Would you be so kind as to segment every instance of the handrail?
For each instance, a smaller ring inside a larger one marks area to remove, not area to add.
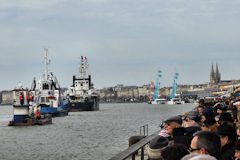
[[[144,151],[144,146],[147,144],[154,138],[159,134],[159,131],[158,131],[153,134],[144,138],[138,142],[134,144],[127,149],[117,154],[113,157],[108,160],[124,160],[130,157],[131,155],[133,160],[135,159],[135,155],[138,150],[142,149],[141,156],[141,160],[144,160],[144,154],[143,149]]]
[[[148,124],[141,126],[140,129],[140,135],[141,137],[143,133],[143,136],[148,136]]]

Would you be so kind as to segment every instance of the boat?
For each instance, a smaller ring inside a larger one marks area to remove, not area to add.
[[[71,87],[70,86],[67,92],[67,95],[69,103],[69,110],[70,112],[83,111],[95,111],[99,110],[99,99],[100,99],[99,95],[95,90],[92,83],[91,78],[91,76],[88,71],[88,61],[86,57],[81,56],[80,62],[80,66],[79,71],[76,75],[73,76],[73,83]]]
[[[155,100],[151,101],[151,104],[166,104],[167,103],[167,99],[163,98],[156,98],[158,99],[153,99]]]
[[[36,119],[32,113],[29,110],[30,105],[28,100],[24,98],[28,96],[29,92],[28,90],[23,88],[20,82],[19,84],[13,91],[13,98],[14,96],[13,105],[13,120],[9,121],[8,126],[24,126],[41,125],[50,124],[52,123],[52,119],[51,115],[48,115],[42,116],[38,119]]]
[[[176,98],[172,98],[167,101],[167,104],[185,104],[185,102],[180,98],[174,97]]]
[[[68,99],[64,98],[61,92],[60,86],[56,77],[53,73],[48,71],[48,65],[50,64],[50,60],[48,58],[48,49],[45,49],[44,64],[44,73],[41,78],[37,83],[34,77],[31,89],[32,93],[34,93],[34,97],[35,97],[34,101],[35,103],[40,109],[41,114],[45,115],[46,114],[51,114],[53,117],[64,116],[68,115],[69,110],[68,107]]]

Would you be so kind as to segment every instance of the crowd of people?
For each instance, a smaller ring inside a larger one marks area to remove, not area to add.
[[[149,144],[147,148],[148,160],[240,160],[240,99],[226,99],[215,103],[214,106],[204,103],[203,99],[199,100],[198,105],[192,110],[182,115],[175,116],[165,120],[163,129],[160,131],[159,135],[152,140]]]

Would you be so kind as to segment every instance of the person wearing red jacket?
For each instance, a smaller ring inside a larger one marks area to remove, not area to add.
[[[24,103],[24,96],[22,92],[21,92],[19,96],[20,104],[23,105]]]

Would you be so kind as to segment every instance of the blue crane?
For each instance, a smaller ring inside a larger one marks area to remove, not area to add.
[[[172,98],[170,99],[175,98],[177,89],[177,82],[179,74],[180,73],[175,73],[174,75],[174,79],[173,83],[172,92],[170,98]]]
[[[159,92],[160,84],[160,80],[162,76],[162,71],[160,70],[158,70],[158,73],[154,88],[154,91],[153,100],[159,98]]]

